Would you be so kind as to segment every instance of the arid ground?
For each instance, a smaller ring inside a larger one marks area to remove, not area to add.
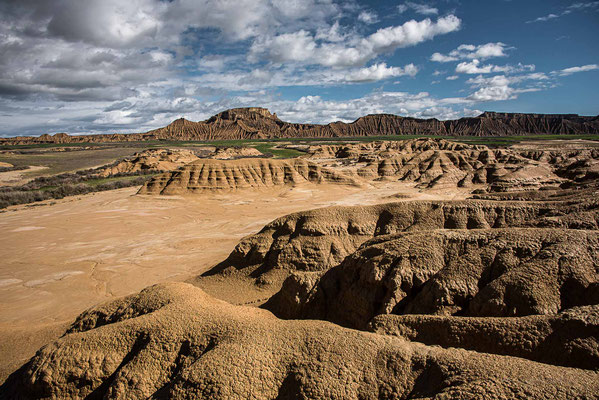
[[[256,148],[185,147],[168,150],[131,148],[74,150],[68,154],[107,151],[99,163],[40,165],[39,159],[27,164],[27,154],[6,154],[0,161],[37,167],[32,170],[0,171],[0,181],[13,189],[44,173],[44,166],[55,174],[89,169],[80,185],[144,176],[144,185],[90,192],[7,207],[0,214],[0,307],[1,398],[320,398],[595,398],[599,389],[599,147],[595,141],[532,141],[501,147],[432,139],[346,143],[279,143],[268,147],[276,157],[267,157]],[[54,181],[50,186],[20,186],[22,191],[58,190]]]

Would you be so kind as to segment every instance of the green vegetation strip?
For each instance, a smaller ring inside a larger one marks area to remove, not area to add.
[[[482,144],[510,144],[528,141],[545,140],[571,140],[576,139],[599,140],[599,134],[563,135],[544,135],[503,136],[454,136],[432,135],[380,135],[351,137],[292,138],[250,139],[201,141],[152,140],[147,141],[127,142],[93,143],[89,142],[56,144],[49,143],[11,146],[4,145],[0,146],[0,150],[15,150],[38,149],[61,147],[93,147],[98,150],[109,148],[149,148],[203,146],[254,146],[260,144],[269,144],[273,146],[281,142],[290,142],[295,144],[308,143],[333,143],[368,142],[383,140],[404,140],[418,138],[435,138],[463,142],[474,142]]]

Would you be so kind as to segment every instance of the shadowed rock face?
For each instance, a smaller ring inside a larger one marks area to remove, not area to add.
[[[338,264],[362,244],[373,237],[403,232],[427,231],[438,229],[479,229],[521,227],[548,227],[564,229],[599,229],[599,205],[595,200],[586,202],[538,203],[492,202],[477,201],[433,202],[413,201],[370,206],[330,207],[292,214],[279,218],[268,224],[258,233],[242,239],[225,261],[206,274],[210,275],[231,268],[250,271],[252,276],[257,277],[266,272],[275,269],[284,269],[292,271],[325,271]]]
[[[103,398],[154,399],[175,398],[254,399],[321,398],[336,399],[359,398],[366,399],[449,398],[454,399],[503,398],[592,398],[599,390],[599,381],[595,372],[546,365],[516,358],[425,346],[394,337],[350,330],[322,321],[280,321],[264,310],[230,305],[212,298],[189,284],[169,284],[150,287],[138,294],[94,308],[81,315],[66,335],[40,350],[32,360],[9,378],[0,389],[4,398],[20,399],[69,398]]]
[[[21,137],[0,139],[1,144],[56,143],[130,141],[163,139],[176,140],[208,140],[311,137],[341,137],[383,135],[446,135],[469,136],[501,136],[535,134],[582,134],[597,133],[599,129],[599,117],[587,117],[570,114],[518,114],[486,112],[477,117],[443,121],[435,119],[421,119],[385,114],[369,115],[362,117],[351,123],[335,122],[325,125],[290,123],[282,121],[275,115],[262,107],[232,109],[220,113],[205,121],[193,122],[181,118],[164,127],[144,133],[71,136],[62,133],[51,136],[46,134],[36,138],[30,137]]]
[[[551,364],[590,369],[597,369],[599,365],[599,305],[572,308],[557,314],[547,315],[534,315],[522,317],[486,318],[422,315],[400,315],[382,314],[374,317],[369,326],[369,330],[381,334],[392,335],[431,345],[439,345],[446,348],[455,347],[487,353],[515,356]]]
[[[314,287],[303,291],[309,293],[307,301],[291,307],[285,307],[301,297],[288,290],[297,287],[298,283],[288,282],[265,306],[283,318],[316,318],[329,320],[350,327],[363,328],[375,316],[381,314],[407,314],[452,315],[478,317],[511,317],[538,314],[554,314],[574,306],[599,304],[599,233],[586,231],[543,229],[487,230],[419,232],[382,236],[366,243],[357,251],[346,258],[340,265],[329,270],[319,279]]]
[[[140,189],[140,194],[179,194],[218,190],[229,190],[249,188],[260,188],[284,185],[295,185],[305,183],[333,183],[351,185],[359,184],[352,178],[302,159],[285,160],[263,159],[254,158],[250,159],[229,160],[225,161],[219,160],[202,159],[188,164],[176,171],[163,174],[153,178]]]

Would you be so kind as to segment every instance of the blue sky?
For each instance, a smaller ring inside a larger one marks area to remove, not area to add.
[[[478,115],[481,111],[599,114],[599,1],[515,0],[358,1],[306,0],[65,0],[4,0],[0,5],[0,136],[9,136],[64,132],[73,133],[140,132],[165,125],[180,116],[199,121],[231,107],[264,106],[286,121],[325,123],[337,120],[350,121],[368,113],[388,113],[418,117],[448,119]]]

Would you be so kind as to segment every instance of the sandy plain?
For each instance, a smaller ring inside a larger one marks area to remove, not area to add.
[[[406,182],[377,182],[366,188],[335,185],[310,185],[185,196],[152,196],[136,195],[139,188],[128,188],[44,202],[35,205],[11,207],[0,215],[0,230],[3,234],[0,249],[0,335],[3,339],[0,343],[0,381],[4,379],[33,355],[37,349],[60,336],[77,315],[96,304],[136,292],[145,287],[160,282],[183,281],[205,271],[226,257],[242,237],[255,233],[273,219],[292,212],[334,205],[364,205],[413,199],[459,200],[465,198],[469,192],[456,189],[421,192]],[[205,280],[201,288],[215,297],[234,303],[258,303],[273,293],[257,293],[255,286],[245,288],[216,280]]]

